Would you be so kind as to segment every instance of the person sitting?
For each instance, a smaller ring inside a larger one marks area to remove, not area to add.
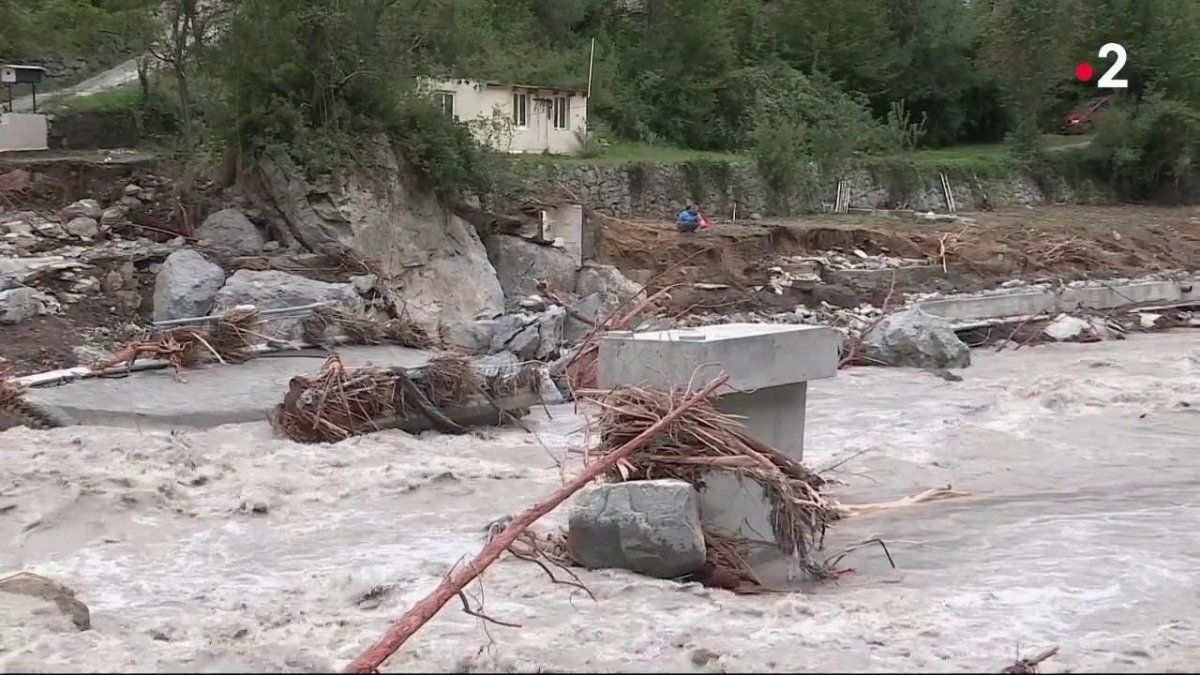
[[[680,212],[677,219],[677,229],[681,232],[689,233],[694,232],[701,226],[702,218],[696,207],[689,204],[684,211]]]

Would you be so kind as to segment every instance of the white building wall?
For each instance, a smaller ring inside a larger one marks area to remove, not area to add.
[[[0,152],[17,151],[46,150],[48,146],[48,128],[46,116],[42,114],[10,113],[2,113],[0,117]]]
[[[575,154],[582,150],[582,141],[587,125],[587,97],[583,94],[554,89],[485,84],[464,80],[430,81],[424,85],[432,93],[453,93],[455,118],[468,124],[479,141],[501,151],[513,153],[532,153]],[[567,129],[554,128],[552,99],[564,95],[568,100],[569,111]],[[528,109],[524,126],[514,124],[513,109],[515,93],[525,94],[528,98]]]

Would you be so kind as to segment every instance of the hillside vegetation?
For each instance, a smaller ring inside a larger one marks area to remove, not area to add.
[[[179,139],[188,152],[281,144],[314,172],[352,160],[356,139],[368,133],[388,132],[435,186],[448,192],[487,188],[490,159],[460,126],[448,122],[413,90],[415,76],[448,75],[585,88],[591,45],[595,43],[590,154],[608,148],[670,147],[684,153],[732,153],[755,161],[764,182],[780,192],[803,190],[849,166],[885,156],[921,162],[940,157],[1046,166],[1109,183],[1128,198],[1148,198],[1196,181],[1200,151],[1200,3],[1189,0],[649,0],[165,0],[0,0],[0,25],[20,27],[0,32],[0,56],[103,49],[153,54],[177,108]],[[1088,60],[1100,75],[1110,64],[1096,53],[1107,42],[1121,42],[1130,57],[1120,76],[1130,81],[1091,145],[1048,154],[1043,140],[1064,112],[1105,93],[1072,77],[1075,64]],[[986,148],[1004,142],[1004,152],[958,151],[957,146]],[[159,83],[142,82],[146,97]],[[941,148],[942,155],[915,152]]]

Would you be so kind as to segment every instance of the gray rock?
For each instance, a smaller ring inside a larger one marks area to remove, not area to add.
[[[598,294],[605,303],[605,307],[611,310],[616,308],[641,291],[641,286],[628,279],[614,266],[589,263],[579,270],[577,278],[576,291],[579,296],[588,296],[592,294]]]
[[[496,320],[480,320],[478,321],[461,321],[449,322],[442,324],[441,337],[446,346],[462,353],[470,355],[485,354],[489,352],[496,329]]]
[[[30,597],[52,603],[65,615],[69,618],[79,630],[87,630],[91,628],[90,613],[86,605],[77,599],[73,590],[62,584],[43,576],[27,572],[21,572],[0,579],[0,593]]]
[[[128,183],[123,189],[123,195],[130,196],[136,196],[143,190],[140,186],[135,183]]]
[[[223,309],[241,305],[255,305],[259,310],[305,305],[321,302],[332,302],[352,311],[361,311],[365,303],[350,283],[326,283],[278,271],[239,270],[230,277],[216,295],[216,306]],[[275,338],[296,339],[302,335],[301,320],[273,320],[269,333]]]
[[[75,218],[82,217],[90,218],[97,221],[102,215],[103,211],[99,202],[93,199],[82,199],[64,208],[60,213],[63,220],[68,221]]]
[[[33,222],[33,228],[42,236],[49,238],[63,238],[67,235],[61,224],[50,221]]]
[[[555,293],[574,293],[576,288],[576,266],[570,255],[563,249],[536,244],[520,237],[504,235],[493,235],[486,240],[488,256],[496,270],[497,275],[505,296],[513,304],[523,298],[538,293],[537,285],[539,281],[546,281]]]
[[[213,247],[238,254],[257,254],[266,242],[265,236],[240,210],[229,208],[210,214],[196,231],[196,238],[209,242]]]
[[[108,231],[120,228],[129,223],[127,216],[128,210],[124,205],[118,204],[104,210],[99,222],[101,230]]]
[[[125,195],[119,200],[119,204],[131,210],[135,210],[141,208],[143,205],[141,201],[135,196]]]
[[[494,353],[507,350],[509,344],[533,322],[534,318],[530,315],[522,313],[503,315],[493,321],[492,337],[490,351]]]
[[[551,306],[539,316],[536,322],[539,340],[539,344],[535,353],[535,358],[542,361],[546,361],[556,357],[563,344],[566,312],[561,306]]]
[[[158,321],[207,315],[225,281],[224,269],[192,250],[186,249],[170,253],[156,277],[153,298],[153,320]]]
[[[541,337],[537,323],[533,322],[527,325],[517,333],[505,344],[504,348],[514,353],[523,360],[533,360],[541,350]]]
[[[27,321],[37,316],[48,314],[54,311],[56,303],[52,298],[32,288],[24,287],[18,287],[0,291],[0,324],[15,324]]]
[[[688,482],[674,480],[654,480],[595,485],[580,492],[572,503],[569,519],[569,540],[574,559],[589,569],[618,567],[660,578],[673,578],[696,572],[704,564],[706,549],[701,525],[698,494]]]
[[[879,323],[863,340],[866,357],[884,365],[906,367],[929,368],[962,368],[970,365],[970,351],[944,320],[915,308],[889,316]]]
[[[69,234],[87,241],[93,240],[99,235],[100,227],[96,219],[81,216],[69,220],[64,227]]]
[[[607,315],[605,303],[598,292],[569,303],[568,308],[569,312],[565,322],[564,331],[564,340],[566,344],[577,344],[593,331],[595,324],[604,319]],[[588,320],[583,322],[579,317]]]

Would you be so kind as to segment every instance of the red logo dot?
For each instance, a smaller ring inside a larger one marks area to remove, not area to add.
[[[1094,68],[1088,63],[1084,62],[1079,64],[1075,68],[1075,76],[1079,81],[1086,82],[1090,81],[1094,74]]]

